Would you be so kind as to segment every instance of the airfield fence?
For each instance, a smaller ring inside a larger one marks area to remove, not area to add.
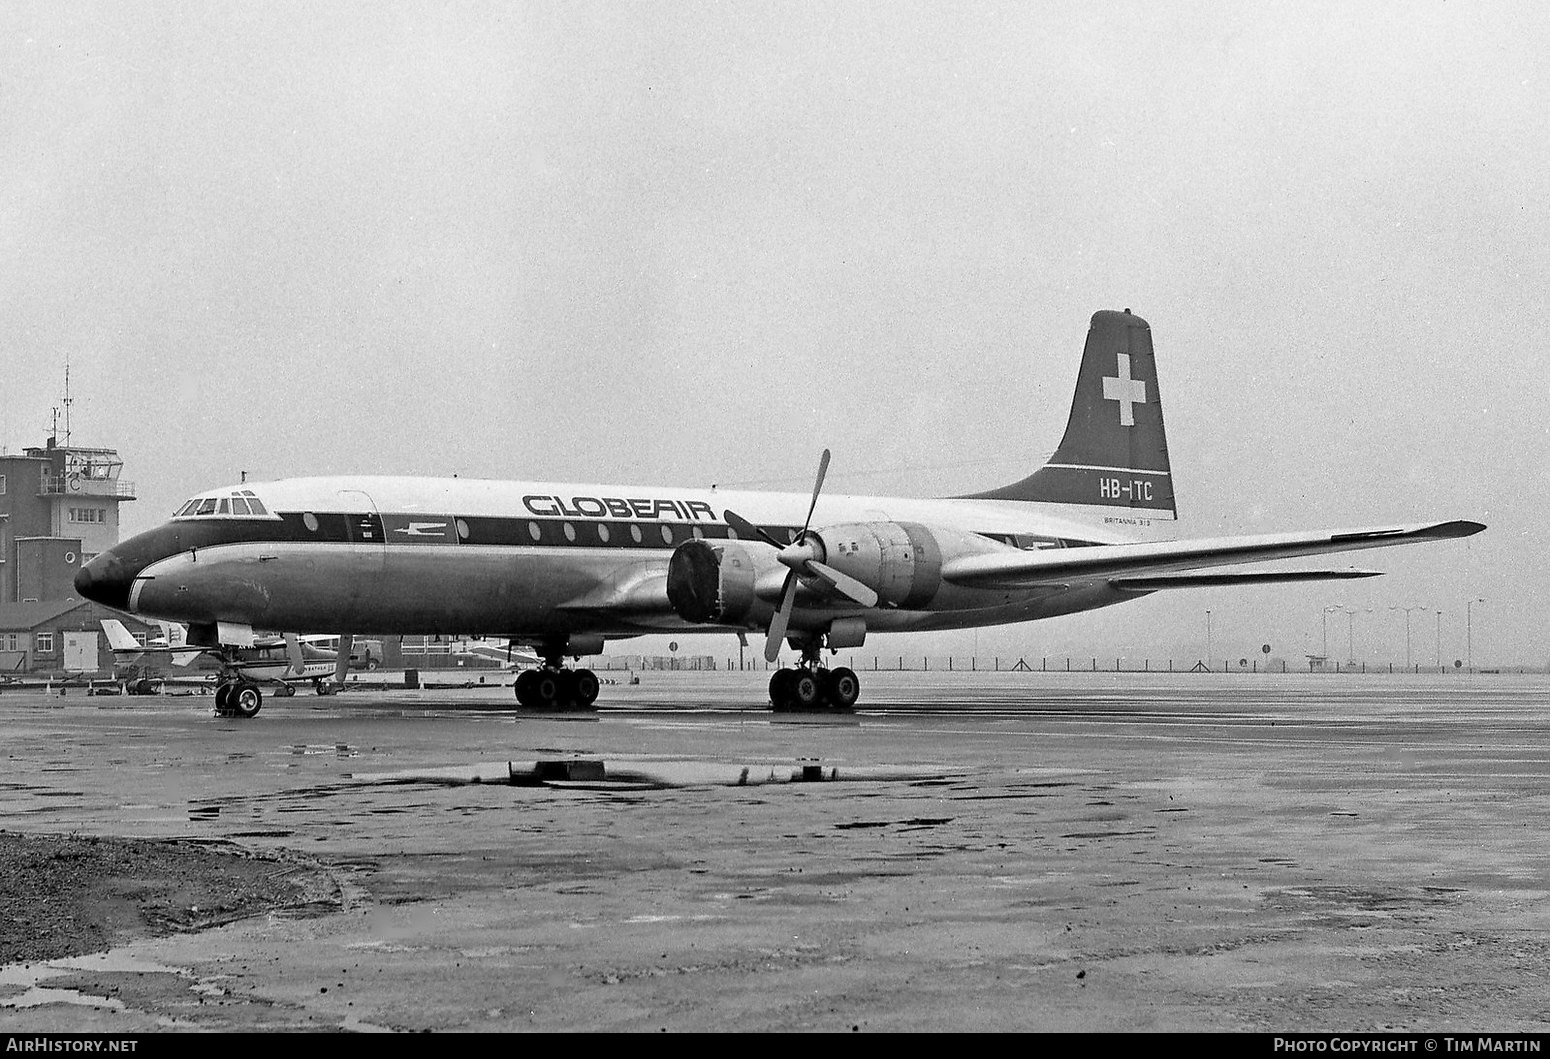
[[[846,656],[843,664],[859,672],[928,672],[1171,673],[1269,674],[1304,673],[1336,675],[1369,674],[1389,675],[1539,673],[1550,672],[1550,668],[1521,666],[1469,667],[1356,661],[1295,664],[1279,658],[1259,659],[1185,660],[1087,656],[1019,656]],[[729,671],[769,671],[780,667],[776,665],[760,659],[726,658],[723,668]],[[681,668],[717,668],[710,665]],[[842,663],[829,661],[830,666]]]

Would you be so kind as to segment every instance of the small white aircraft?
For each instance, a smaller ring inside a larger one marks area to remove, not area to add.
[[[519,481],[377,477],[304,478],[224,487],[191,498],[165,524],[104,550],[74,581],[81,596],[130,613],[190,623],[190,643],[225,648],[253,645],[253,630],[355,629],[366,633],[494,637],[535,648],[544,665],[517,678],[517,699],[531,708],[590,707],[599,693],[597,676],[563,661],[601,652],[606,640],[652,633],[764,634],[766,658],[774,662],[786,643],[801,653],[796,667],[776,670],[768,689],[775,708],[850,708],[860,693],[857,673],[822,665],[822,650],[860,647],[870,633],[970,628],[1026,621],[1087,610],[1181,588],[1376,576],[1379,571],[1352,569],[1243,571],[1241,564],[1469,536],[1486,528],[1474,521],[1433,522],[1377,528],[1174,540],[1175,499],[1149,325],[1128,311],[1099,311],[1092,318],[1066,432],[1052,458],[1021,480],[995,489],[942,499],[822,495],[829,454],[824,451],[812,494]],[[224,676],[246,713],[256,712],[257,690],[231,665]]]
[[[102,619],[101,625],[115,656],[128,664],[138,663],[145,655],[167,655],[173,666],[188,667],[201,656],[210,655],[220,660],[222,672],[216,691],[216,714],[247,717],[257,713],[262,703],[262,696],[244,698],[225,674],[228,669],[241,674],[236,685],[268,683],[278,685],[277,695],[284,697],[294,695],[294,682],[311,681],[319,694],[328,694],[332,686],[328,681],[338,676],[336,653],[310,645],[305,641],[322,637],[304,637],[289,633],[271,637],[256,638],[251,646],[227,652],[218,647],[187,647],[175,622],[167,632],[168,644],[140,644],[124,625],[116,619]]]

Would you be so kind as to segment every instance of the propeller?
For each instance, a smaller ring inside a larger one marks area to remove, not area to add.
[[[821,539],[809,533],[809,527],[830,461],[830,451],[826,448],[821,456],[809,509],[801,531],[792,542],[781,542],[766,531],[729,510],[725,512],[726,521],[741,538],[759,538],[777,549],[777,560],[788,568],[779,603],[769,626],[765,648],[766,661],[775,662],[786,633],[800,579],[804,576],[818,579],[862,606],[871,607],[877,604],[878,594],[865,584],[825,563],[826,554]]]

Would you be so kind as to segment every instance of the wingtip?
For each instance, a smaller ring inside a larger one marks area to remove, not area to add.
[[[1485,524],[1469,520],[1454,520],[1437,525],[1434,535],[1441,538],[1459,538],[1471,536],[1480,533],[1487,528]]]

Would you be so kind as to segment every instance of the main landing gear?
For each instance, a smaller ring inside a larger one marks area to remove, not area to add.
[[[772,707],[777,712],[804,712],[851,709],[859,697],[860,683],[856,673],[847,667],[828,669],[820,664],[820,644],[815,641],[803,646],[801,659],[796,669],[778,669],[771,677],[769,688]]]
[[[595,673],[588,669],[567,670],[560,663],[560,657],[545,659],[543,667],[522,671],[516,680],[515,692],[518,703],[524,708],[549,711],[560,710],[591,710],[599,694],[600,683]]]
[[[262,706],[263,698],[259,685],[240,676],[231,676],[222,673],[215,692],[215,712],[217,716],[247,719],[257,716]]]

